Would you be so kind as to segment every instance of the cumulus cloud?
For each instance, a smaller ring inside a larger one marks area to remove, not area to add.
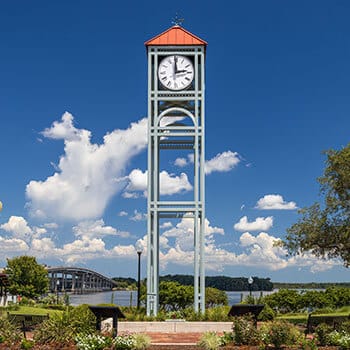
[[[281,195],[275,194],[270,194],[268,195],[263,196],[265,197],[259,199],[256,205],[257,210],[258,209],[265,210],[294,210],[298,208],[295,202],[291,201],[292,202],[286,202]]]
[[[238,223],[234,224],[234,229],[238,231],[244,232],[245,231],[268,231],[273,225],[273,217],[271,216],[265,218],[263,217],[258,217],[252,222],[248,222],[248,220],[247,216],[243,216],[239,221]]]
[[[118,230],[113,227],[109,226],[105,226],[104,219],[100,219],[95,221],[85,221],[81,222],[76,226],[73,227],[73,233],[77,236],[95,238],[95,237],[112,236],[117,236],[128,237],[130,234],[127,232],[116,231]]]
[[[181,167],[185,167],[187,164],[187,159],[185,158],[177,158],[174,163],[177,166]]]
[[[227,151],[226,152],[220,153],[216,155],[216,156],[205,163],[205,172],[206,174],[210,174],[213,172],[227,172],[233,169],[240,161],[239,155],[237,152]]]
[[[29,247],[27,243],[21,239],[13,238],[5,238],[0,236],[0,244],[1,248],[0,255],[4,259],[8,257],[13,253],[24,253],[28,251]]]
[[[186,174],[182,173],[179,175],[170,174],[166,171],[161,171],[159,176],[160,178],[160,195],[171,195],[184,192],[191,191],[193,187],[190,183]],[[133,169],[129,175],[129,182],[125,190],[124,194],[127,193],[126,198],[131,198],[129,197],[135,195],[136,191],[142,192],[144,196],[146,196],[147,190],[147,171],[143,172],[139,169]]]
[[[227,172],[233,169],[240,161],[239,153],[230,151],[225,152],[219,153],[213,158],[205,162],[205,174],[209,175],[213,172]],[[184,167],[189,164],[194,163],[194,153],[190,153],[187,158],[177,158],[173,164],[179,167]]]
[[[58,166],[59,170],[45,180],[41,181],[31,180],[26,188],[26,193],[29,203],[31,214],[43,217],[52,217],[77,221],[95,219],[101,216],[110,200],[114,195],[123,189],[125,185],[124,174],[126,166],[132,157],[144,150],[147,144],[147,118],[134,123],[126,130],[116,130],[105,135],[101,145],[91,143],[91,132],[84,129],[78,129],[74,127],[74,118],[71,114],[66,112],[62,117],[61,121],[55,121],[51,127],[44,130],[42,134],[47,138],[64,140],[64,153],[61,157]]]
[[[59,227],[57,223],[52,222],[50,223],[45,223],[43,226],[48,229],[57,229]]]
[[[167,229],[173,227],[173,224],[170,222],[165,222],[159,226],[161,227],[159,228],[163,229]]]
[[[130,220],[135,221],[142,221],[147,220],[147,214],[139,212],[136,210],[134,210],[134,215],[130,217]]]
[[[44,259],[56,259],[67,264],[79,264],[95,259],[106,259],[133,260],[136,254],[135,245],[131,244],[122,245],[118,244],[107,247],[103,237],[122,235],[120,231],[104,224],[103,220],[87,221],[82,222],[72,228],[77,239],[58,247],[51,237],[41,237],[47,234],[43,227],[30,227],[24,218],[17,217],[16,221],[9,219],[7,223],[0,225],[0,230],[8,233],[9,237],[0,236],[0,244],[2,248],[0,252],[0,261],[10,257],[23,254],[29,254]],[[280,239],[263,231],[255,236],[249,232],[242,233],[235,245],[238,249],[237,253],[230,251],[217,244],[217,235],[225,236],[223,228],[213,226],[205,219],[205,265],[207,270],[221,271],[230,266],[253,266],[272,271],[284,269],[290,267],[308,270],[315,273],[331,269],[335,266],[342,266],[341,262],[333,259],[321,260],[309,253],[298,256],[288,256],[283,248],[273,244]],[[160,267],[164,270],[168,264],[175,264],[181,266],[192,266],[194,255],[193,249],[194,239],[194,218],[184,217],[175,226],[170,222],[166,222],[162,225],[166,230],[159,236],[160,258]],[[147,236],[137,240],[143,247],[144,252],[143,257],[147,255]],[[24,238],[18,238],[19,233]],[[15,226],[14,222],[21,223]]]
[[[120,211],[118,214],[118,216],[122,217],[127,216],[128,216],[128,213],[125,211]]]
[[[29,238],[30,238],[33,233],[33,230],[29,227],[27,222],[23,217],[17,216],[11,216],[8,221],[7,223],[0,225],[0,228],[9,233],[12,235],[16,238],[20,238],[25,240]]]

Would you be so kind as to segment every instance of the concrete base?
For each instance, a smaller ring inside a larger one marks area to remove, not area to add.
[[[176,321],[154,322],[140,322],[118,321],[118,333],[128,332],[137,333],[150,333],[154,332],[161,333],[202,333],[210,331],[219,332],[228,332],[232,331],[233,322],[198,322]]]

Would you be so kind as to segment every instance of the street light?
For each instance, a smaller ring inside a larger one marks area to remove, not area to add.
[[[252,285],[254,281],[251,275],[248,279],[248,283],[249,287],[250,297],[252,294]]]
[[[60,282],[58,279],[56,282],[56,299],[58,305],[59,303],[59,288]]]
[[[137,241],[135,248],[138,255],[138,272],[137,291],[137,309],[141,308],[140,307],[140,296],[141,282],[140,278],[141,268],[141,255],[143,251],[143,247],[140,241]]]

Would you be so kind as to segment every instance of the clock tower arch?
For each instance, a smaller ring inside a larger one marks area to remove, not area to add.
[[[205,224],[205,74],[205,66],[206,42],[178,25],[175,25],[145,43],[148,57],[148,178],[147,271],[147,315],[157,315],[159,304],[159,273],[160,219],[183,219],[190,220],[193,224],[193,253],[194,275],[194,308],[196,312],[205,312],[205,275],[204,252]],[[161,170],[160,159],[164,152],[188,152],[188,157],[193,165],[191,183],[193,187],[193,198],[180,199],[176,198],[169,200],[169,196],[164,196],[161,190]]]

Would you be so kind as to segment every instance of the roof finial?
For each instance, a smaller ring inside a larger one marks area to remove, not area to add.
[[[173,18],[172,23],[173,24],[179,26],[181,26],[184,21],[184,18],[181,18],[177,12],[175,15],[175,18]]]

